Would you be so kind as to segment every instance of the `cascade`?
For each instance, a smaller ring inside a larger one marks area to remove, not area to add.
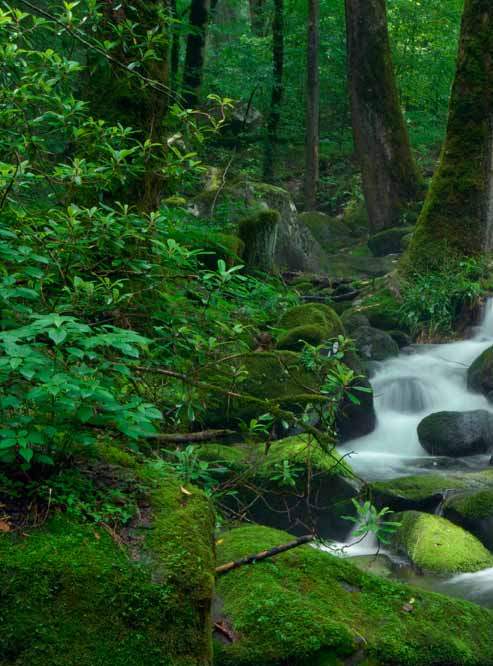
[[[485,306],[482,320],[473,337],[467,340],[435,345],[425,345],[413,348],[407,353],[401,353],[398,357],[379,364],[371,381],[374,390],[377,425],[373,433],[347,443],[340,452],[350,455],[350,461],[355,470],[366,480],[384,479],[424,472],[440,464],[440,460],[429,455],[420,445],[417,434],[417,426],[425,416],[438,411],[465,411],[483,409],[493,412],[492,407],[484,396],[470,392],[467,387],[466,376],[469,365],[486,349],[493,344],[493,299],[489,299]],[[462,466],[477,464],[478,460],[461,461]]]

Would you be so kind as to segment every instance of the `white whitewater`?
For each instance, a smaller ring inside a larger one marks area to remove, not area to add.
[[[483,409],[493,412],[493,408],[483,396],[468,391],[466,380],[467,368],[483,351],[493,344],[493,299],[488,299],[482,322],[471,339],[451,343],[418,347],[393,359],[380,364],[371,381],[374,390],[377,427],[371,434],[347,443],[340,451],[350,455],[350,462],[355,470],[364,478],[370,480],[390,478],[422,472],[439,463],[439,459],[432,459],[421,446],[417,436],[417,426],[425,416],[438,411],[465,411]],[[465,464],[479,462],[477,458],[468,460]]]

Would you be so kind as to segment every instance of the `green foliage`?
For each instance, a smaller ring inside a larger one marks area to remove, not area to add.
[[[400,308],[400,314],[403,320],[407,324],[414,335],[426,336],[449,335],[453,332],[456,321],[466,307],[472,307],[481,293],[481,278],[487,269],[486,262],[472,258],[466,261],[454,261],[450,260],[443,265],[439,271],[418,274],[411,277],[404,285],[401,293],[402,297],[402,304]]]
[[[388,520],[389,515],[393,513],[388,507],[384,507],[379,511],[368,501],[361,503],[354,499],[351,500],[356,511],[357,516],[344,516],[345,519],[356,524],[357,528],[353,531],[352,536],[363,539],[368,534],[374,534],[379,541],[385,544],[390,543],[390,536],[396,532],[402,523]]]

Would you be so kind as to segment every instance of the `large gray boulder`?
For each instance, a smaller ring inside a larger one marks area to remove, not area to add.
[[[247,217],[262,210],[276,210],[280,216],[274,258],[277,268],[284,271],[297,271],[311,273],[327,272],[330,262],[328,257],[315,237],[309,229],[300,219],[295,205],[289,193],[284,189],[264,183],[252,181],[242,178],[223,187],[220,177],[209,179],[204,191],[193,202],[192,210],[197,216],[207,219],[214,219],[221,208],[227,207],[229,221],[239,224]]]
[[[445,411],[432,414],[424,418],[420,423],[417,430],[420,443],[427,452],[433,455],[459,457],[486,453],[493,449],[493,415],[485,410],[475,410],[467,412],[449,412]]]

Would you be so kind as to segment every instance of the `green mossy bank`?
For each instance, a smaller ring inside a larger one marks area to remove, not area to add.
[[[148,489],[148,505],[142,509],[142,519],[127,533],[128,545],[119,543],[106,531],[96,526],[71,522],[61,514],[56,515],[40,528],[2,535],[0,539],[0,618],[2,633],[0,644],[0,666],[176,666],[211,666],[211,604],[214,566],[213,517],[209,502],[198,489],[190,488],[190,495],[183,493],[179,485],[171,481],[159,481],[147,472],[140,477]]]
[[[234,638],[233,642],[215,642],[215,666],[338,666],[353,664],[369,666],[486,666],[493,664],[493,644],[491,640],[492,613],[472,604],[425,592],[364,573],[348,562],[305,545],[267,561],[238,569],[217,580],[217,618],[227,623]],[[226,562],[289,541],[289,534],[266,528],[242,527],[225,534],[218,546],[219,563]],[[409,610],[411,597],[414,601]]]

